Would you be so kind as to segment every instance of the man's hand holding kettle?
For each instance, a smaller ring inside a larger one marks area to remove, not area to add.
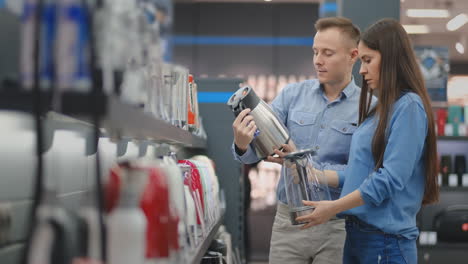
[[[240,112],[240,113],[233,122],[234,142],[238,149],[244,153],[247,151],[248,146],[252,141],[254,137],[255,131],[258,129],[251,115],[247,115],[252,111],[248,108]]]
[[[255,137],[255,133],[257,129],[253,116],[249,115],[251,110],[248,108],[240,112],[239,114],[233,122],[234,142],[237,149],[236,152],[242,152],[237,154],[241,155],[247,151],[249,145]],[[265,161],[277,163],[283,165],[284,156],[296,150],[296,147],[293,141],[290,138],[288,144],[282,144],[280,148],[281,150],[276,149],[276,148],[272,150],[275,156],[268,156]]]

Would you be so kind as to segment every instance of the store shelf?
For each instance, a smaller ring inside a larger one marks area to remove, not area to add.
[[[424,245],[418,244],[418,247],[421,248],[428,249],[432,248],[449,249],[464,249],[464,250],[468,249],[468,243],[459,243],[461,242],[453,243],[443,242],[439,242],[434,245]]]
[[[1,91],[0,96],[0,110],[12,110],[28,112],[34,112],[34,97],[32,91],[24,91],[9,90],[5,91]],[[50,104],[50,93],[41,92],[41,109],[40,109],[42,113],[47,111]]]
[[[202,261],[201,260],[207,251],[210,245],[218,231],[223,221],[224,216],[221,216],[210,231],[207,237],[201,242],[200,243],[196,250],[191,254],[189,255],[193,256],[192,259],[189,259],[188,263],[193,264],[198,264]]]
[[[450,192],[468,192],[468,187],[453,187],[445,186],[441,186],[440,189],[441,191]]]
[[[438,136],[438,140],[455,141],[468,141],[468,136]]]
[[[89,96],[76,94],[66,94],[63,96],[62,109],[63,113],[83,121],[92,122],[92,109],[94,108],[95,112],[99,114],[101,122],[101,126],[107,130],[110,134],[126,138],[153,140],[166,143],[182,145],[186,147],[197,148],[206,148],[206,140],[196,136],[187,131],[169,124],[164,121],[157,119],[150,114],[144,112],[140,109],[122,102],[117,96],[100,96],[93,98],[94,102],[90,101]]]
[[[117,96],[108,96],[101,94],[90,96],[89,94],[71,93],[64,93],[59,104],[60,108],[53,115],[55,122],[70,129],[78,129],[82,126],[87,127],[94,125],[93,116],[98,115],[100,122],[100,126],[107,131],[110,136],[146,140],[153,140],[162,143],[168,143],[193,148],[206,148],[206,140],[196,136],[187,131],[167,123],[154,117],[150,113],[145,113],[140,109],[122,102]],[[13,92],[6,93],[2,92],[0,95],[0,109],[4,109],[33,112],[33,94],[30,92]],[[45,112],[50,109],[50,94],[43,93],[43,106],[40,111]]]
[[[449,106],[448,102],[444,101],[431,101],[431,106],[437,108],[447,108]]]
[[[463,107],[465,106],[463,102],[464,101],[455,101],[451,102],[443,101],[431,101],[431,106],[434,108],[448,108],[450,106],[459,106]]]
[[[79,131],[90,132],[94,131],[94,126],[92,123],[81,120],[53,111],[50,111],[44,114],[44,120],[50,128],[54,129],[67,130]]]

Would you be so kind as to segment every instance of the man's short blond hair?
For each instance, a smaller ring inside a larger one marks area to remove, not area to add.
[[[319,31],[323,31],[330,28],[337,28],[339,29],[349,37],[352,42],[356,44],[356,47],[358,45],[360,38],[360,31],[358,27],[354,25],[350,19],[343,17],[325,17],[327,18],[322,18],[318,20],[315,24],[315,28],[317,32]]]

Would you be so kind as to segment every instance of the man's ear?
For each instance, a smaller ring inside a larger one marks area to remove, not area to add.
[[[358,59],[358,49],[356,48],[355,48],[351,49],[351,51],[350,55],[353,65]]]

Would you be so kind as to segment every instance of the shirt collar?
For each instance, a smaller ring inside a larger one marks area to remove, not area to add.
[[[346,98],[350,98],[355,92],[357,89],[357,87],[354,80],[354,76],[352,76],[352,78],[350,82],[345,88],[342,92],[346,97]]]
[[[348,85],[342,91],[340,100],[342,99],[349,98],[356,92],[357,88],[357,87],[354,80],[354,76],[352,76],[352,78]],[[324,93],[323,85],[321,84],[320,84],[315,88],[320,88],[318,89],[322,94],[322,95],[326,97]]]

